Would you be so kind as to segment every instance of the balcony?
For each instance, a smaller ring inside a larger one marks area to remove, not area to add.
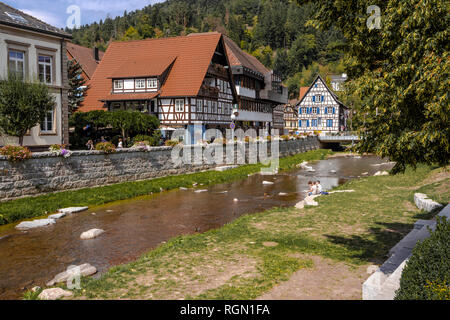
[[[219,64],[214,63],[210,65],[207,72],[208,72],[208,74],[222,78],[226,77],[226,78],[228,77],[228,73],[226,68],[223,66]]]
[[[203,84],[199,92],[199,95],[202,96],[218,99],[220,91],[219,88],[210,86]]]

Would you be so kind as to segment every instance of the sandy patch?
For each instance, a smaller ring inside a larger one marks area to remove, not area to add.
[[[362,297],[362,283],[370,276],[367,272],[367,265],[353,269],[342,263],[335,262],[331,260],[316,256],[309,257],[314,263],[314,267],[300,270],[293,274],[289,280],[276,286],[268,292],[262,295],[258,300],[360,300]]]

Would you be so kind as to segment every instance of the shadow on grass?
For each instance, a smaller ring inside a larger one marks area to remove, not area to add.
[[[371,227],[369,230],[369,234],[363,235],[353,235],[348,237],[333,235],[326,235],[327,239],[332,243],[346,248],[351,259],[355,259],[362,263],[368,263],[381,264],[387,259],[389,250],[405,237],[413,228],[413,224],[397,223],[390,223],[378,222],[379,227]]]

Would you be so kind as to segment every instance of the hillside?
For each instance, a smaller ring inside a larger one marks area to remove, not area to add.
[[[76,30],[66,30],[73,34],[74,42],[87,47],[97,46],[105,51],[110,41],[168,37],[198,32],[218,31],[227,34],[243,49],[256,57],[268,67],[274,69],[282,74],[293,98],[298,94],[299,86],[309,85],[319,70],[323,73],[344,71],[341,62],[342,54],[338,48],[343,42],[343,36],[334,29],[322,32],[305,25],[317,9],[315,4],[297,5],[295,1],[281,0],[170,0],[127,13],[126,10],[122,16],[113,18],[107,17],[99,22],[84,26]]]

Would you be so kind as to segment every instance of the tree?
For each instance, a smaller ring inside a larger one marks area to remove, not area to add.
[[[301,71],[303,67],[308,67],[311,63],[317,59],[317,49],[315,36],[312,34],[305,34],[297,37],[288,53],[288,57],[290,68],[290,73],[291,75]]]
[[[4,134],[19,138],[19,144],[23,146],[23,138],[28,131],[44,120],[48,112],[52,110],[55,105],[55,99],[49,92],[49,88],[44,84],[37,82],[35,83],[23,81],[22,79],[11,74],[8,79],[0,81],[0,128]]]
[[[87,89],[86,85],[86,79],[83,78],[82,73],[82,69],[80,64],[74,60],[68,60],[68,76],[69,84],[68,99],[69,115],[75,113],[78,109],[80,105],[84,100],[84,95]]]
[[[283,81],[287,79],[289,71],[289,66],[287,50],[281,49],[279,51],[278,49],[274,62],[274,71],[282,75],[282,79]]]
[[[326,29],[334,25],[342,32],[346,40],[344,48],[347,59],[346,67],[352,83],[353,93],[370,101],[357,111],[366,119],[359,129],[362,140],[358,147],[359,152],[372,152],[396,162],[393,173],[403,172],[408,164],[415,167],[420,163],[446,165],[450,163],[450,107],[448,102],[450,61],[448,50],[449,30],[447,20],[441,17],[449,17],[448,2],[436,0],[423,1],[419,0],[391,0],[379,2],[381,21],[379,28],[373,28],[376,17],[371,13],[367,14],[367,19],[360,19],[361,8],[368,8],[373,2],[368,0],[349,1],[335,0],[321,3],[312,23],[318,27]],[[296,0],[301,4],[309,1]]]

